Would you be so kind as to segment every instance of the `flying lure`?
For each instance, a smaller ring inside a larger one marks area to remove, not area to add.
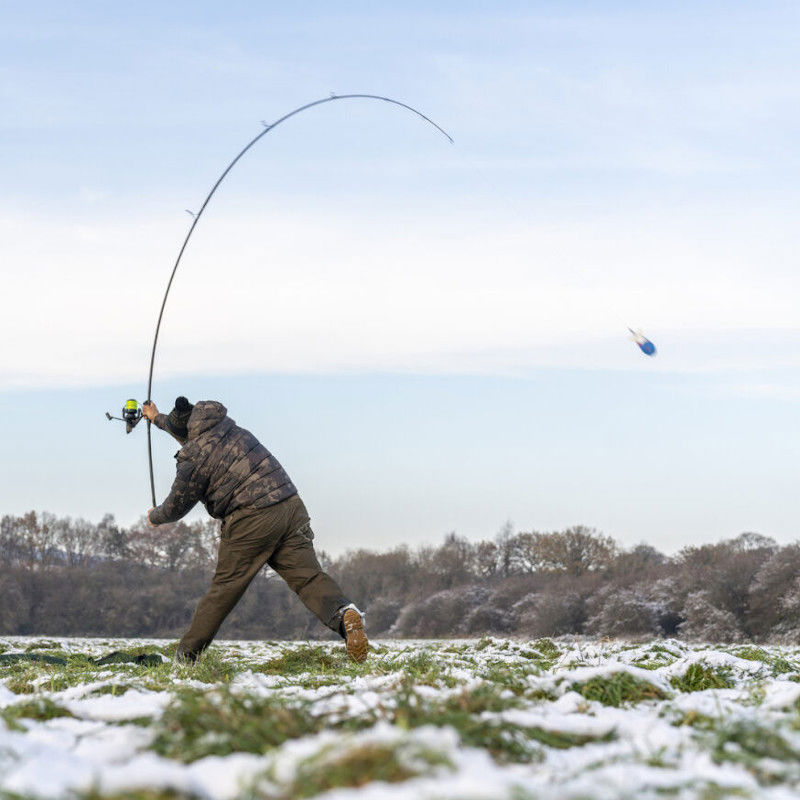
[[[628,328],[631,334],[633,340],[644,354],[651,357],[656,355],[657,351],[655,345],[643,335],[641,331],[636,331],[630,328]]]
[[[453,138],[434,121],[410,105],[388,97],[362,93],[338,95],[332,93],[329,97],[313,101],[290,111],[272,123],[262,122],[263,129],[247,143],[226,167],[214,184],[197,212],[188,211],[192,218],[192,223],[181,246],[167,283],[159,313],[151,352],[147,391],[147,403],[151,398],[155,357],[159,333],[168,295],[179,265],[193,232],[217,189],[233,168],[252,147],[276,127],[293,117],[312,108],[333,102],[356,100],[381,101],[411,113],[432,126],[453,144]],[[141,409],[135,400],[128,400],[123,409],[121,418],[126,424],[126,431],[130,432],[142,416]],[[155,493],[150,424],[148,419],[147,428],[147,438],[150,484],[153,506],[157,505]],[[121,419],[106,412],[107,419]]]

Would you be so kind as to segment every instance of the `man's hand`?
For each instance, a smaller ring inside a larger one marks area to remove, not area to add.
[[[142,414],[148,421],[153,422],[155,418],[158,414],[158,410],[155,404],[151,401],[145,401],[142,405]]]
[[[150,518],[150,516],[151,512],[155,510],[155,508],[151,508],[147,513],[147,519],[149,527],[153,528],[158,527],[158,525],[153,523]]]

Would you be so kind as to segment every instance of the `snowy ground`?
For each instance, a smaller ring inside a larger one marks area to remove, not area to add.
[[[351,665],[338,644],[222,642],[194,669],[173,667],[168,657],[174,645],[163,641],[0,638],[0,653],[24,652],[67,657],[67,665],[21,662],[0,664],[0,797],[160,798],[176,796],[211,798],[273,798],[320,797],[355,800],[594,798],[796,798],[800,792],[800,648],[695,646],[672,640],[641,644],[485,639],[478,641],[380,642],[365,665]],[[149,666],[126,663],[97,667],[86,659],[116,650],[164,655],[163,663]]]

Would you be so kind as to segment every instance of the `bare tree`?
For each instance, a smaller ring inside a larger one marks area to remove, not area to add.
[[[561,572],[574,576],[578,576],[590,571],[600,570],[609,567],[618,552],[616,544],[612,538],[599,534],[596,530],[581,526],[574,526],[561,532],[547,533],[520,533],[516,538],[518,542],[516,556],[518,563],[525,566],[525,570],[531,572],[542,570]]]

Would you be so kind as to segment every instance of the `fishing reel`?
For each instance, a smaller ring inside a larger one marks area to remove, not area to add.
[[[126,426],[126,433],[129,434],[142,418],[142,409],[138,402],[134,399],[130,399],[125,402],[121,412],[122,416],[118,417],[113,416],[108,412],[105,413],[108,420],[117,420],[125,422]]]

